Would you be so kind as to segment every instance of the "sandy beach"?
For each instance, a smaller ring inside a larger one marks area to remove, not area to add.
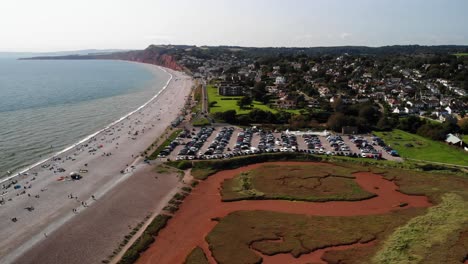
[[[119,220],[135,222],[137,218],[159,208],[159,201],[178,186],[178,180],[146,177],[146,181],[152,179],[154,183],[141,191],[150,190],[152,199],[141,207],[135,198],[140,187],[149,185],[145,182],[138,188],[134,181],[150,174],[151,165],[146,164],[140,155],[157,139],[180,113],[193,84],[192,79],[183,73],[165,69],[172,77],[166,88],[143,108],[82,143],[17,177],[2,183],[0,213],[0,263],[13,263],[22,256],[20,263],[26,263],[28,258],[33,263],[46,263],[34,261],[34,255],[52,254],[56,263],[73,263],[70,259],[64,260],[55,251],[65,249],[57,247],[57,241],[63,241],[65,231],[82,224],[85,228],[93,223],[95,228],[89,231],[95,233],[104,223],[116,225],[116,230],[122,230],[122,224],[118,225]],[[78,263],[83,263],[77,256],[90,253],[89,248],[93,243],[93,236],[87,236],[89,239],[77,240],[65,239],[67,241],[74,241],[74,246],[69,253],[74,256]],[[125,210],[132,207],[126,218],[120,219],[114,210]],[[79,180],[72,180],[69,176],[71,172],[78,172],[83,177]],[[123,187],[122,192],[128,196],[117,195],[114,190]],[[157,66],[147,65],[149,70],[158,71]],[[83,230],[74,228],[75,232],[82,234],[87,233]],[[103,248],[96,247],[93,252],[97,252]],[[110,229],[108,233],[116,231]],[[112,252],[103,252],[104,255]]]

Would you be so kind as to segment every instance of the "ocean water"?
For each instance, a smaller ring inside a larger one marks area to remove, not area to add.
[[[0,59],[0,177],[7,177],[7,171],[15,171],[42,160],[102,128],[142,105],[163,88],[170,76],[166,72],[159,70],[153,72],[143,65],[123,61],[89,60],[78,61],[74,60],[40,61],[32,61],[9,59]]]

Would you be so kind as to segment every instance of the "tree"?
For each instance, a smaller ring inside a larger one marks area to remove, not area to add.
[[[387,131],[391,130],[394,126],[394,124],[390,118],[386,116],[384,116],[380,118],[376,125],[376,128],[379,130],[383,131]]]
[[[236,111],[234,110],[228,110],[224,112],[222,112],[222,119],[228,123],[235,123],[236,121]]]
[[[335,98],[333,102],[332,101],[331,106],[335,112],[342,112],[345,108],[345,106],[342,99],[339,97],[340,98]]]
[[[359,111],[359,117],[365,119],[370,124],[376,124],[380,117],[380,112],[375,108],[371,105],[364,105]]]
[[[458,122],[458,124],[462,133],[466,135],[468,134],[468,118],[464,118]]]
[[[252,103],[252,98],[249,96],[243,96],[242,98],[237,101],[237,105],[242,109],[246,108],[246,107],[251,105]]]
[[[340,131],[342,127],[346,125],[346,116],[342,113],[335,113],[331,115],[328,120],[327,123],[328,128],[333,130],[336,131]]]
[[[263,100],[262,99],[266,94],[266,86],[265,82],[257,82],[254,86],[252,90],[252,95],[255,100],[259,101]]]

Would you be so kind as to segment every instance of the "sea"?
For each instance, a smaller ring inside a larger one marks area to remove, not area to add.
[[[146,66],[141,64],[123,61],[103,60],[20,60],[9,58],[0,58],[0,179],[47,158],[76,143],[140,107],[161,90],[170,78],[169,74],[161,69],[153,71]]]

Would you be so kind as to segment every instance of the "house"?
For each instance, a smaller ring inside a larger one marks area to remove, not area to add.
[[[446,139],[445,142],[452,145],[462,144],[462,140],[456,136],[452,134],[448,134]]]
[[[228,96],[240,96],[245,94],[245,87],[239,86],[222,85],[218,87],[218,93],[219,95]]]
[[[399,101],[393,98],[389,98],[388,97],[387,102],[390,106],[391,107],[395,107],[399,105],[400,104]]]
[[[329,88],[323,86],[318,88],[317,89],[320,95],[320,97],[326,97],[331,96]]]
[[[441,112],[439,116],[439,120],[442,122],[446,122],[453,123],[455,124],[457,121],[457,119],[451,115],[446,112]]]
[[[406,104],[414,108],[418,108],[419,109],[424,108],[424,102],[420,101],[407,101]]]
[[[410,107],[404,106],[398,106],[393,109],[392,113],[404,115],[405,114],[411,114],[415,112],[415,109]]]
[[[302,68],[302,64],[297,62],[292,62],[291,64],[294,69],[297,70],[301,69]]]
[[[372,74],[370,73],[365,73],[361,76],[364,78],[372,78]]]
[[[295,99],[287,95],[277,100],[277,102],[276,103],[278,108],[285,109],[293,109],[297,107],[297,104]]]
[[[281,76],[277,76],[279,77],[276,77],[275,82],[276,85],[281,85],[285,84],[286,80],[285,77]]]
[[[426,100],[425,103],[427,106],[427,107],[432,108],[436,107],[440,104],[439,100],[433,99],[429,99],[431,100]]]
[[[447,113],[451,115],[452,114],[452,110],[450,106],[446,106],[448,107],[444,108],[447,112]]]
[[[401,114],[405,113],[405,109],[402,107],[395,107],[392,112],[393,113],[397,114]]]

